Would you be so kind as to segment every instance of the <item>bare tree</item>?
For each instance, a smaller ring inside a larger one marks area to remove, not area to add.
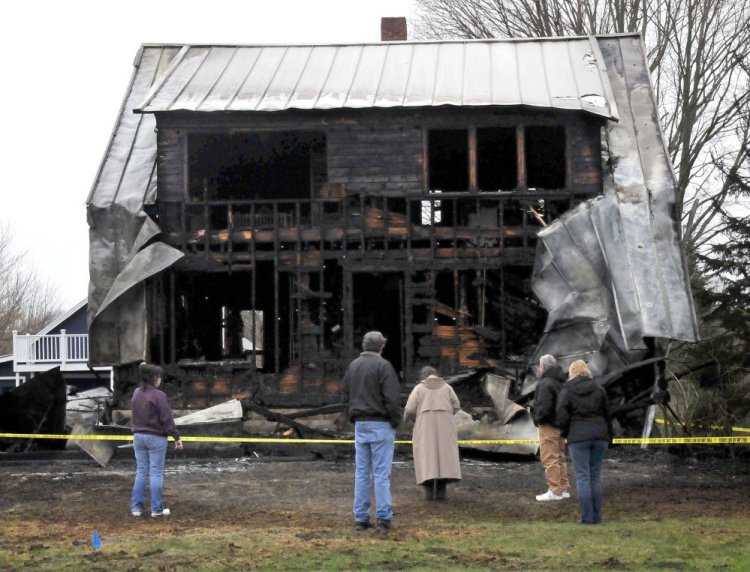
[[[722,209],[729,196],[732,178],[742,167],[742,149],[747,147],[750,135],[741,117],[750,104],[748,73],[750,57],[750,0],[416,0],[418,16],[415,27],[417,36],[426,39],[512,37],[540,37],[640,32],[644,40],[668,152],[674,166],[677,181],[676,206],[683,219],[684,237],[689,254],[707,248],[722,232]],[[717,163],[729,167],[723,170],[716,168]]]
[[[12,243],[12,233],[8,224],[0,224],[0,355],[12,353],[12,331],[17,330],[23,333],[33,333],[39,330],[56,315],[60,313],[62,306],[55,288],[48,282],[44,282],[33,269],[26,267],[24,253],[13,252]]]

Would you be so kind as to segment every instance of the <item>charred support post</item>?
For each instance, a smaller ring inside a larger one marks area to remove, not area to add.
[[[343,299],[344,329],[344,357],[347,361],[353,358],[356,353],[354,349],[353,318],[353,278],[351,269],[344,264],[342,277],[343,279]]]
[[[477,130],[475,126],[471,126],[468,130],[469,168],[468,179],[469,177],[469,192],[476,192],[478,188],[477,159]]]
[[[169,276],[170,297],[169,295],[170,304],[170,363],[174,363],[177,361],[176,344],[176,293],[175,274],[174,269],[170,269]]]
[[[279,230],[278,203],[273,203],[274,239],[274,330],[274,363],[276,372],[280,372],[280,340],[279,323],[281,319],[279,313],[279,253],[280,249]]]
[[[257,328],[257,303],[256,292],[257,276],[256,243],[256,231],[253,227],[250,238],[250,257],[252,269],[251,280],[251,291],[252,319],[253,342],[252,345],[252,359],[253,367],[257,369],[257,349],[258,341],[256,336]],[[251,220],[256,220],[256,205],[253,203],[250,208]],[[266,364],[267,357],[264,357],[264,367]],[[265,351],[265,342],[263,348]]]
[[[522,193],[528,191],[527,184],[526,157],[525,148],[525,138],[524,125],[523,123],[519,123],[516,128],[517,163],[517,168],[518,172],[517,177],[517,190]]]

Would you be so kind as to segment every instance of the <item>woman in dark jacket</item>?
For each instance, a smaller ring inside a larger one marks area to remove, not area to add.
[[[612,427],[607,396],[605,390],[594,381],[586,363],[580,359],[570,364],[568,381],[560,394],[557,409],[557,420],[563,436],[567,439],[570,456],[574,469],[582,524],[600,524],[602,519],[602,493],[601,474],[602,464],[612,436]]]
[[[183,446],[173,418],[173,414],[165,393],[159,389],[162,379],[162,369],[155,365],[142,363],[139,367],[141,378],[141,384],[134,392],[131,403],[132,416],[131,423],[134,436],[134,449],[137,467],[131,499],[131,512],[133,516],[140,517],[145,508],[145,496],[147,484],[150,480],[150,505],[152,517],[167,516],[171,511],[163,506],[163,473],[169,435],[173,436],[176,450],[181,450]]]

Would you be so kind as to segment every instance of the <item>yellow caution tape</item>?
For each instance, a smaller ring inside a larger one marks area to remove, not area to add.
[[[738,427],[731,427],[732,432],[743,432],[750,433],[750,428]],[[713,430],[723,431],[727,429],[725,427],[712,425],[708,427]],[[667,421],[660,419],[654,419],[654,422],[661,424],[667,424]]]
[[[613,444],[624,445],[666,445],[679,444],[686,445],[741,444],[750,444],[750,437],[716,436],[718,437],[680,437],[658,438],[617,438],[613,440]],[[279,438],[183,436],[180,440],[187,442],[240,443],[268,443],[346,445],[354,444],[355,440],[347,439],[317,439]],[[119,441],[133,441],[132,435],[37,434],[19,433],[0,433],[0,439],[54,439],[77,440]],[[520,445],[539,444],[538,439],[479,439],[475,440],[458,440],[459,445]],[[413,443],[409,440],[398,440],[394,443],[401,445],[408,445]]]

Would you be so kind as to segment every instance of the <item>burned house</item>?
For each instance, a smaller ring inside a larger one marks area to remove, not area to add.
[[[253,398],[270,406],[312,406],[335,402],[344,368],[356,354],[363,332],[378,328],[389,338],[384,353],[405,381],[413,382],[421,365],[432,364],[448,375],[471,371],[496,371],[519,379],[511,393],[527,396],[534,386],[533,370],[526,367],[542,353],[554,353],[566,361],[585,356],[597,373],[606,373],[654,355],[656,338],[696,340],[697,331],[674,203],[674,180],[660,131],[639,35],[555,39],[397,42],[349,45],[144,45],[137,54],[132,80],[87,205],[91,240],[89,314],[91,363],[115,367],[115,387],[124,391],[133,380],[133,364],[144,359],[167,366],[177,408],[200,408],[234,397]]]

